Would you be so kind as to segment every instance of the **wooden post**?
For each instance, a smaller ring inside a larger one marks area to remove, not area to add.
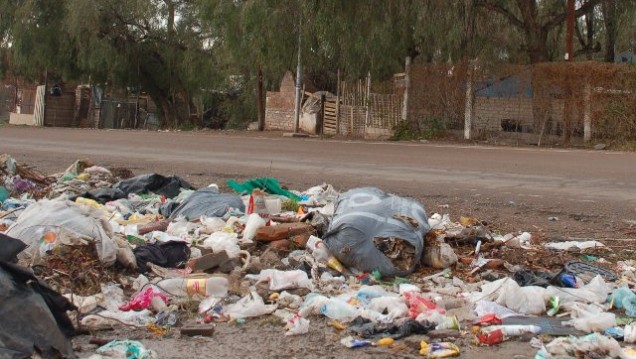
[[[320,115],[316,117],[316,119],[320,119],[320,124],[316,124],[316,129],[320,131],[320,136],[322,139],[322,136],[325,132],[325,94],[321,94],[323,95],[320,95]]]
[[[464,139],[468,140],[471,138],[471,134],[473,115],[473,65],[471,59],[468,62],[467,76],[465,106],[465,112],[464,135]]]
[[[592,135],[591,118],[591,87],[589,83],[586,83],[584,89],[584,115],[583,113],[584,119],[584,142],[589,143],[591,140]]]
[[[369,71],[368,73],[367,80],[366,93],[366,97],[365,101],[366,107],[365,128],[365,134],[366,132],[366,128],[369,126],[370,122],[370,109],[371,105],[370,101],[371,81],[371,75]]]
[[[408,121],[408,104],[410,84],[411,61],[411,56],[407,56],[405,62],[405,76],[404,80],[405,84],[402,107],[402,117],[401,115],[403,121]]]
[[[350,108],[350,131],[349,129],[350,135],[352,135],[354,134],[354,105],[351,105]]]
[[[338,69],[337,74],[337,79],[336,110],[336,128],[335,132],[337,136],[339,134],[340,122],[340,96],[341,78],[340,69]]]
[[[257,107],[258,115],[257,113],[258,123],[258,130],[263,131],[265,127],[265,111],[264,98],[263,79],[263,75],[262,70],[263,69],[259,68],[257,74]]]

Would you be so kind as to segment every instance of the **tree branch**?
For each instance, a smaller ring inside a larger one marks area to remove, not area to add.
[[[478,3],[477,6],[483,7],[487,9],[498,13],[502,15],[508,19],[511,24],[521,29],[525,29],[525,25],[523,21],[516,17],[510,10],[505,8],[500,2],[489,0],[485,0]]]
[[[567,14],[568,13],[564,12],[554,16],[541,27],[545,30],[543,31],[548,31],[555,27],[566,20]],[[579,8],[580,9],[575,10],[575,18],[579,18],[588,12],[599,4],[600,4],[601,0],[589,0]]]

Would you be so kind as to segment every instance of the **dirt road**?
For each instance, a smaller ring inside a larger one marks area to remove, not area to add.
[[[196,185],[257,176],[274,176],[293,188],[300,189],[325,182],[332,183],[338,188],[373,186],[422,200],[430,212],[449,212],[453,215],[473,215],[501,225],[506,230],[544,230],[548,236],[557,235],[580,237],[608,237],[613,229],[625,226],[636,217],[636,153],[579,150],[491,147],[468,145],[341,141],[314,139],[284,138],[279,135],[252,133],[221,133],[217,132],[183,133],[90,130],[47,128],[1,127],[0,132],[0,152],[9,152],[19,161],[35,165],[47,172],[60,171],[78,158],[89,158],[102,165],[127,167],[138,173],[150,172],[173,173],[184,177]],[[560,221],[547,221],[548,217],[558,217]]]
[[[78,158],[88,158],[103,166],[129,167],[137,174],[148,172],[174,173],[199,186],[224,182],[231,178],[242,179],[259,176],[275,176],[291,188],[302,189],[325,182],[331,183],[339,189],[361,186],[376,186],[388,191],[417,198],[423,202],[429,212],[450,213],[455,220],[460,215],[472,215],[490,223],[503,232],[526,230],[547,239],[580,238],[608,239],[633,237],[636,213],[636,153],[576,150],[488,147],[467,145],[339,141],[333,140],[286,138],[274,134],[205,132],[201,133],[179,133],[6,127],[0,127],[0,153],[9,153],[19,161],[36,166],[45,172],[60,172]],[[285,338],[281,327],[266,320],[243,327],[222,326],[211,340],[151,340],[145,336],[139,337],[147,346],[160,351],[161,357],[206,357],[210,358],[261,357],[293,358],[298,357],[368,357],[395,356],[396,353],[359,350],[353,354],[342,347],[333,329],[319,322],[309,335],[296,338]],[[505,343],[495,350],[471,347],[469,343],[462,343],[465,357],[512,358],[531,358],[535,351],[526,343]],[[115,332],[99,334],[125,339],[128,334]],[[86,338],[80,339],[77,345],[85,346]]]

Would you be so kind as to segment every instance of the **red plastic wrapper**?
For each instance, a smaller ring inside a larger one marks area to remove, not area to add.
[[[155,291],[153,287],[149,287],[141,292],[130,300],[130,301],[121,305],[119,309],[123,311],[127,311],[132,310],[138,311],[149,308],[154,297],[159,297],[165,302],[163,303],[168,303],[169,299],[162,292]]]
[[[503,342],[504,340],[503,330],[496,330],[488,333],[481,333],[478,337],[480,342],[484,344],[491,345],[495,345]]]
[[[498,317],[495,314],[491,313],[492,314],[487,314],[477,319],[473,324],[482,326],[495,325],[499,325],[503,324],[503,320]]]

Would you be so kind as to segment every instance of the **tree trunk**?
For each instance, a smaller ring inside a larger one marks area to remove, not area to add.
[[[531,64],[541,63],[550,61],[549,49],[547,45],[548,37],[548,30],[544,29],[541,29],[537,31],[533,31],[532,29],[526,29],[527,37],[529,41],[528,48],[528,56]],[[532,31],[535,33],[528,34],[528,31]]]
[[[605,50],[604,61],[612,63],[615,61],[615,45],[617,36],[617,32],[616,5],[614,0],[604,0],[602,3],[602,7],[605,30],[606,41],[605,42]]]

